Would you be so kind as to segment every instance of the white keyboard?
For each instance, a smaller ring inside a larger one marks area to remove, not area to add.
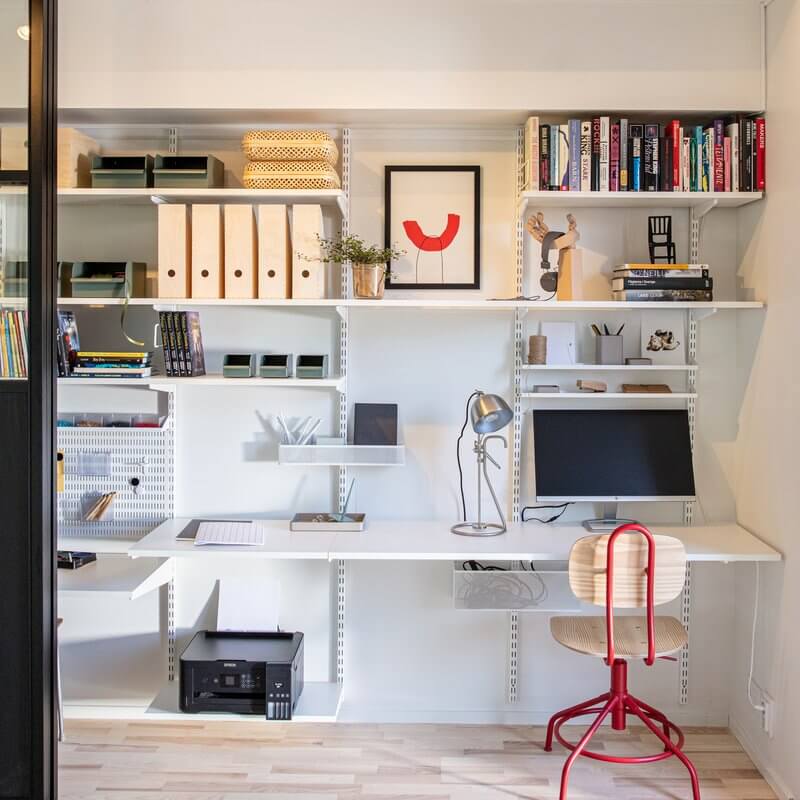
[[[215,545],[229,545],[264,546],[264,529],[259,525],[248,522],[216,521],[206,521],[200,523],[194,542],[194,546]]]

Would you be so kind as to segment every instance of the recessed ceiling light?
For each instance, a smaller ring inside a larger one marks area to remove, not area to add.
[[[27,25],[22,25],[17,28],[16,32],[20,39],[25,41],[29,41],[30,37],[30,26],[26,24]]]

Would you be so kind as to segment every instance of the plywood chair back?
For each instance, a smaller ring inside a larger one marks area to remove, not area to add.
[[[648,540],[634,529],[617,538],[614,544],[613,565],[613,607],[618,608],[643,608],[647,606],[647,586]],[[580,538],[572,547],[569,560],[569,580],[572,591],[581,601],[605,607],[607,596],[607,574],[609,533]],[[664,604],[676,598],[683,589],[686,569],[686,551],[681,541],[673,537],[662,535],[653,535],[655,546],[655,561],[653,595],[653,605]]]

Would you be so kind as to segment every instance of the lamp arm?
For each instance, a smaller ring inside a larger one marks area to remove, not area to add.
[[[483,462],[483,474],[496,508],[502,527],[503,532],[507,531],[507,526],[505,517],[489,476],[487,465],[487,460],[492,462],[495,466],[499,468],[499,464],[488,454],[486,447],[490,439],[498,439],[502,441],[505,449],[507,446],[507,440],[502,436],[496,434],[484,437],[482,443],[484,459]]]

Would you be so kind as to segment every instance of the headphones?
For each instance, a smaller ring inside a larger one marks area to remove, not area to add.
[[[558,271],[553,269],[548,259],[550,250],[553,249],[556,240],[564,235],[564,232],[553,231],[549,231],[545,236],[542,242],[541,249],[541,267],[544,271],[541,276],[540,281],[540,286],[545,292],[554,293],[557,291],[558,279]],[[561,251],[559,251],[559,267],[562,259]]]

